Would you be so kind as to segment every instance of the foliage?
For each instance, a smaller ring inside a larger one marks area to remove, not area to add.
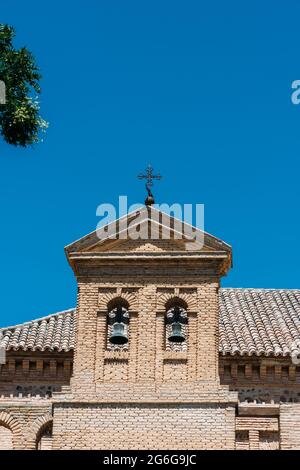
[[[40,141],[40,133],[45,131],[49,124],[39,115],[39,103],[37,95],[41,92],[39,83],[41,76],[37,67],[33,56],[27,48],[23,47],[17,50],[13,46],[12,42],[15,35],[14,30],[11,26],[0,24],[0,80],[4,81],[6,92],[6,103],[0,106],[0,133],[6,142],[13,145],[25,147]]]

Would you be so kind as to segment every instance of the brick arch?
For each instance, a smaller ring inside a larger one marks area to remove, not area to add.
[[[101,298],[99,302],[100,308],[105,311],[107,311],[109,305],[110,305],[114,302],[120,300],[128,304],[128,308],[131,310],[137,310],[138,306],[137,297],[135,293],[121,292],[120,294],[112,293],[106,293],[101,295]]]
[[[165,303],[165,307],[166,311],[176,306],[178,306],[186,310],[188,309],[188,305],[186,301],[178,296],[173,296]]]
[[[9,413],[4,411],[0,411],[0,426],[2,426],[10,430],[12,434],[12,443],[13,449],[14,449],[18,448],[21,441],[22,436],[22,432],[21,425],[15,417],[14,417]]]
[[[162,311],[166,311],[167,310],[177,302],[184,308],[189,311],[196,311],[197,309],[197,299],[193,296],[189,294],[181,293],[176,294],[172,293],[166,293],[159,296],[157,303],[158,310]]]
[[[14,435],[18,436],[19,435],[20,436],[22,432],[21,430],[21,426],[17,419],[13,417],[10,413],[1,410],[0,415],[0,425],[2,425],[10,429]]]
[[[49,425],[53,423],[53,417],[50,413],[46,413],[48,414],[37,417],[31,426],[31,431],[32,439],[35,443],[35,445],[37,444],[38,440],[42,433],[45,428]]]
[[[108,302],[107,307],[108,312],[109,312],[118,306],[120,306],[120,305],[126,309],[127,310],[129,310],[130,306],[127,300],[120,296],[116,296],[118,297],[115,297]]]

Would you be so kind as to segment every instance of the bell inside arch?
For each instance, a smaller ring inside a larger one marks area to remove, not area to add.
[[[185,335],[183,331],[182,324],[179,322],[173,322],[171,325],[172,330],[170,335],[169,335],[168,339],[170,342],[179,343],[184,342],[186,338],[185,339]]]
[[[122,345],[128,343],[128,337],[125,330],[125,325],[122,323],[117,322],[112,325],[112,327],[109,339],[110,343],[118,345]]]

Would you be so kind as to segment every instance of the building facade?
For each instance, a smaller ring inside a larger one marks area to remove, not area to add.
[[[7,449],[277,449],[300,449],[300,368],[297,364],[300,335],[300,290],[228,289],[220,287],[221,280],[232,266],[232,251],[230,246],[209,234],[204,234],[204,244],[176,236],[174,219],[170,219],[169,238],[163,236],[166,218],[156,217],[156,237],[151,236],[152,216],[148,206],[139,213],[139,226],[149,229],[149,239],[134,239],[124,235],[121,220],[114,223],[115,237],[100,241],[95,232],[66,247],[67,258],[75,274],[78,286],[77,308],[0,330],[0,347],[6,350],[6,361],[0,367],[0,448]]]

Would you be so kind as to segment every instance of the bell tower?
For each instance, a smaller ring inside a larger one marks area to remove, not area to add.
[[[112,444],[117,449],[184,449],[233,448],[235,437],[235,407],[238,396],[220,384],[218,370],[218,318],[219,314],[218,293],[221,278],[231,267],[231,246],[208,234],[203,234],[203,245],[176,236],[176,220],[147,206],[138,212],[138,228],[150,230],[154,222],[156,237],[144,239],[132,239],[128,232],[125,237],[122,219],[115,222],[115,236],[101,241],[95,232],[66,247],[65,252],[78,282],[78,299],[76,317],[76,337],[73,374],[70,390],[57,395],[54,408],[57,418],[53,422],[78,420],[78,430],[74,431],[84,448],[112,449]],[[57,423],[53,431],[54,448],[78,448],[75,434],[64,436]],[[124,434],[114,433],[114,441],[107,436],[117,422],[124,430]],[[170,236],[167,240],[163,235],[165,221],[169,221]],[[137,214],[130,214],[127,223],[133,228]]]

